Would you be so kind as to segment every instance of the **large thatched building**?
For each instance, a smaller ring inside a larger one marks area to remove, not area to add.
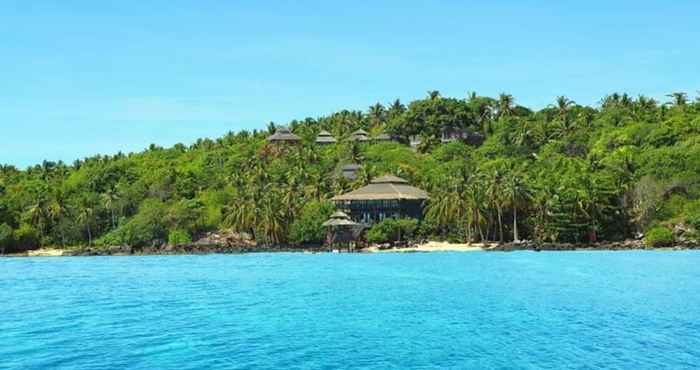
[[[381,221],[387,218],[409,218],[422,219],[424,203],[430,198],[425,191],[412,186],[405,180],[395,176],[387,175],[374,180],[368,185],[359,189],[332,198],[337,208],[349,214],[353,220],[367,224]]]

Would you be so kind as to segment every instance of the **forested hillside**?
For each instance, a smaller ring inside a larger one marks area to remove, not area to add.
[[[363,185],[376,176],[391,172],[430,192],[431,199],[418,232],[423,237],[454,240],[492,240],[589,241],[630,239],[651,229],[663,239],[692,234],[700,227],[700,100],[693,101],[681,92],[669,95],[668,102],[617,94],[606,96],[597,107],[581,106],[562,96],[545,109],[534,111],[518,105],[512,96],[448,98],[431,91],[427,97],[405,105],[398,101],[385,106],[377,104],[364,111],[342,111],[316,119],[311,118],[286,124],[305,141],[303,145],[287,148],[271,147],[264,138],[274,131],[274,123],[262,131],[230,133],[218,139],[200,139],[194,144],[163,148],[153,145],[141,153],[91,157],[68,164],[47,161],[23,171],[8,165],[0,167],[0,250],[10,251],[37,246],[108,245],[149,245],[155,241],[188,242],[210,231],[229,229],[247,232],[263,243],[295,243],[319,241],[318,223],[332,211],[328,198]],[[465,128],[486,138],[482,145],[455,142],[444,144],[439,140],[443,129]],[[402,142],[352,143],[342,140],[359,127],[374,135],[384,132],[400,137]],[[342,165],[355,162],[364,165],[356,181],[350,183],[337,173]],[[330,131],[341,143],[318,147],[313,141],[321,128]],[[409,136],[421,136],[422,144],[415,150],[407,145]]]

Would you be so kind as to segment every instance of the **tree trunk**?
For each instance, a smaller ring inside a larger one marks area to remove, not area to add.
[[[87,229],[89,240],[89,246],[92,246],[92,237],[90,225],[88,223],[87,228]]]
[[[513,210],[513,218],[514,216],[513,226],[514,242],[519,242],[518,228],[517,225],[517,207],[514,207]]]
[[[504,240],[503,235],[502,215],[502,211],[500,207],[498,207],[497,210],[498,222],[499,240],[502,244]]]

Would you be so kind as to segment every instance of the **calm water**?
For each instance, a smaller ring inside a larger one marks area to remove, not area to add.
[[[681,369],[700,368],[700,252],[521,253],[507,253],[340,255],[268,254],[152,257],[41,258],[0,259],[0,369],[221,369],[272,368],[325,369],[348,368],[400,369],[471,368]]]

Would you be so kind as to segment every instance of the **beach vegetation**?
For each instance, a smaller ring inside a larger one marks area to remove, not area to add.
[[[367,240],[372,243],[376,243],[399,242],[412,240],[418,227],[418,221],[414,219],[393,219],[389,218],[377,223],[371,227],[367,233]]]
[[[662,226],[657,226],[650,229],[645,236],[645,244],[649,247],[655,248],[664,247],[668,247],[672,245],[674,241],[674,236],[672,230],[666,227]]]

